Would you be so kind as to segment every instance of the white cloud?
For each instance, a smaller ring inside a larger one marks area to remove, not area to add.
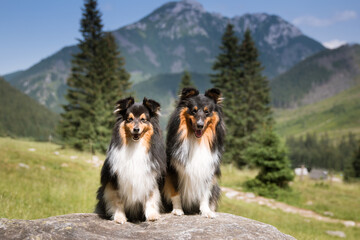
[[[335,23],[340,22],[351,20],[357,18],[357,14],[355,11],[349,10],[344,10],[346,11],[339,12],[334,15],[330,18],[321,19],[313,16],[302,16],[294,19],[293,22],[296,25],[306,25],[316,27],[322,27],[331,25]]]
[[[345,10],[347,11],[340,12],[335,15],[334,20],[337,21],[345,21],[355,19],[357,18],[357,13],[355,11],[349,10]]]
[[[325,42],[322,43],[326,48],[333,49],[337,48],[347,43],[346,41],[335,39]]]

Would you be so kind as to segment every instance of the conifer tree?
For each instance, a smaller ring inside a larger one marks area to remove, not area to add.
[[[246,158],[260,168],[260,171],[256,177],[256,178],[247,182],[247,187],[261,195],[276,197],[276,190],[279,188],[287,188],[289,182],[293,180],[294,175],[290,167],[290,162],[287,156],[284,146],[281,146],[279,138],[271,129],[266,129],[266,130],[257,132],[256,139],[251,146],[246,149],[245,154]]]
[[[81,51],[75,55],[72,61],[72,71],[71,75],[67,81],[69,88],[66,97],[68,104],[64,106],[64,112],[59,127],[59,131],[65,142],[67,144],[81,150],[86,149],[97,151],[105,152],[111,135],[111,131],[113,120],[112,112],[114,103],[126,92],[129,87],[129,75],[123,67],[124,63],[123,59],[119,57],[119,53],[113,36],[109,33],[104,33],[101,21],[101,15],[97,7],[97,2],[94,0],[86,0],[82,15],[80,33],[81,31],[83,39],[79,40],[78,46]]]
[[[265,125],[270,127],[273,122],[270,107],[270,98],[267,78],[262,75],[263,68],[261,64],[258,60],[258,52],[254,42],[252,39],[250,30],[247,29],[240,47],[239,53],[242,57],[243,62],[242,67],[242,77],[238,86],[242,89],[241,93],[242,117],[244,120],[244,135],[248,136],[255,132],[259,128],[261,128]]]
[[[240,83],[238,82],[241,72],[241,57],[239,54],[239,46],[238,39],[235,35],[232,24],[228,24],[222,38],[222,44],[220,47],[220,52],[213,66],[213,69],[216,73],[212,75],[211,81],[215,87],[220,89],[224,98],[223,105],[223,109],[227,131],[225,145],[224,162],[235,162],[240,163],[239,159],[242,147],[242,140],[244,136],[242,132],[242,121],[239,115],[240,113],[237,108],[238,106],[238,91],[240,88],[235,85]]]
[[[191,77],[190,73],[186,70],[185,70],[182,76],[180,84],[179,83],[178,95],[180,95],[183,88],[188,87],[196,87],[192,80],[191,81]]]

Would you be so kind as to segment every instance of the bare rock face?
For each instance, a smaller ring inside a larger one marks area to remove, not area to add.
[[[101,219],[95,214],[85,214],[79,213],[52,217],[44,219],[30,220],[12,220],[4,218],[0,219],[0,239],[101,239],[258,239],[294,239],[294,238],[279,231],[273,226],[245,218],[223,213],[217,213],[217,218],[213,219],[207,219],[198,215],[176,216],[168,214],[162,215],[161,219],[155,222],[128,223],[121,225],[112,221]]]

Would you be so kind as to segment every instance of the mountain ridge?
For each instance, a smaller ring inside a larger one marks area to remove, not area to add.
[[[335,49],[329,49],[318,53],[293,66],[289,71],[276,77],[270,82],[270,86],[272,94],[272,103],[275,107],[286,108],[294,108],[305,105],[312,104],[335,95],[354,86],[359,83],[360,73],[360,44],[345,45]]]
[[[340,142],[341,138],[351,133],[358,137],[360,136],[360,100],[360,83],[358,84],[338,93],[331,97],[319,101],[313,104],[310,104],[293,109],[275,109],[274,114],[276,121],[275,130],[284,138],[291,136],[295,137],[299,137],[314,133],[321,135],[325,134],[326,135],[335,142]]]

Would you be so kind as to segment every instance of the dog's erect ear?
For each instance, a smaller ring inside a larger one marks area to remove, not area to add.
[[[196,96],[200,93],[199,92],[197,89],[193,88],[184,88],[182,89],[181,100],[182,100],[195,96]]]
[[[210,98],[214,100],[216,104],[222,103],[221,102],[222,100],[221,95],[221,91],[219,89],[215,88],[212,88],[210,89],[205,92],[205,96]]]
[[[145,96],[143,100],[143,105],[148,109],[151,115],[156,114],[154,115],[159,115],[160,113],[160,104],[157,102],[151,99],[147,99]]]
[[[132,97],[127,97],[129,98],[122,99],[118,101],[117,100],[116,106],[114,112],[114,114],[120,114],[125,111],[132,105],[134,104],[134,98]]]

